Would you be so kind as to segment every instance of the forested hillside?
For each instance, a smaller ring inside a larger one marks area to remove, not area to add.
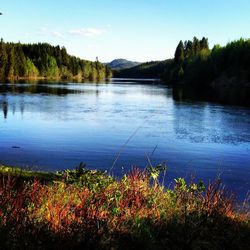
[[[225,77],[234,78],[241,81],[250,81],[250,39],[246,40],[242,39],[228,43],[224,48],[219,45],[215,45],[212,50],[209,48],[208,39],[204,37],[200,40],[194,36],[193,41],[189,40],[184,42],[180,40],[175,52],[174,58],[164,61],[152,62],[148,62],[132,68],[120,71],[116,73],[117,76],[128,77],[161,77],[165,82],[173,84],[179,83],[200,86],[202,87],[207,86],[218,77]]]
[[[203,60],[209,56],[210,55],[210,51],[208,43],[208,39],[204,38],[204,37],[200,40],[195,37],[194,36],[193,41],[189,40],[184,42],[180,41],[176,49],[175,53],[174,58],[167,66],[164,71],[162,76],[165,81],[170,83],[174,83],[179,82],[184,80],[184,75],[186,74],[190,74],[191,68],[193,63],[196,62],[198,63],[198,59]],[[199,68],[201,66],[199,65],[194,66]]]
[[[170,58],[170,60],[162,61],[154,61],[143,63],[135,67],[129,68],[130,69],[125,69],[115,72],[114,73],[115,77],[120,77],[139,78],[161,78],[165,69],[167,65],[171,60]]]
[[[113,70],[118,70],[131,68],[137,66],[142,63],[131,61],[129,61],[125,59],[116,59],[114,60],[109,63],[106,64]]]
[[[194,94],[190,91],[200,91],[197,96],[199,97],[203,95],[206,99],[231,104],[250,105],[250,39],[241,39],[228,43],[224,48],[217,44],[210,50],[208,46],[208,41],[204,38],[201,40],[194,38],[193,41],[180,42],[176,49],[174,60],[170,63],[166,67],[162,77],[165,82],[172,84],[175,86],[182,86],[184,90],[182,96],[184,98],[189,98],[189,94]]]
[[[75,78],[78,79],[87,79],[91,80],[108,78],[112,76],[112,73],[108,66],[104,65],[98,61],[94,62],[83,60],[74,56],[70,56],[67,52],[65,47],[56,46],[52,46],[46,43],[31,44],[11,43],[5,43],[1,38],[0,45],[0,79],[38,78],[36,77],[46,78],[69,79]]]
[[[215,45],[212,50],[209,49],[208,44],[208,40],[204,38],[199,41],[196,37],[191,41],[185,41],[184,43],[180,41],[176,49],[174,59],[171,64],[167,65],[163,77],[166,82],[175,83],[182,83],[198,87],[210,86],[213,81],[219,78],[235,79],[238,83],[243,81],[246,82],[250,82],[250,40],[246,40],[242,39],[228,43],[224,48],[219,45]]]
[[[164,61],[143,63],[139,66],[117,72],[114,76],[121,77],[144,78],[160,78],[165,82],[174,86],[182,87],[186,90],[185,93],[191,93],[191,90],[197,90],[202,91],[198,95],[203,97],[206,92],[206,99],[213,100],[233,104],[237,104],[250,105],[250,39],[240,39],[229,43],[223,47],[216,45],[211,49],[209,47],[208,39],[204,37],[200,40],[194,36],[193,41],[189,40],[184,42],[180,41],[175,51],[174,58]]]

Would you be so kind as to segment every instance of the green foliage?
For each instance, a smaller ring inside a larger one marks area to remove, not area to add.
[[[58,70],[56,59],[54,57],[47,55],[46,54],[45,60],[44,69],[42,73],[45,77],[50,78],[57,78],[59,75],[59,68]]]
[[[186,68],[190,69],[192,63],[193,67],[199,65],[200,61],[205,62],[209,58],[210,52],[208,44],[208,39],[204,37],[200,40],[194,36],[193,41],[188,40],[184,42],[180,41],[177,47],[175,52],[174,59],[169,59],[164,61],[160,61],[143,63],[135,67],[114,72],[115,77],[122,77],[145,78],[162,78],[165,82],[173,84],[173,83],[186,82],[189,77],[191,82],[192,80],[189,72]],[[202,70],[206,67],[202,65]],[[202,75],[200,71],[198,73]]]
[[[15,48],[11,47],[9,52],[7,53],[8,55],[8,61],[6,74],[8,75],[8,78],[12,78],[14,77],[14,73],[15,57],[14,49]]]
[[[25,76],[30,77],[37,77],[39,75],[39,71],[38,70],[31,60],[28,58],[27,57],[26,64],[26,71]],[[15,75],[9,73],[8,77],[11,78]]]
[[[208,39],[203,37],[200,41],[195,36],[192,41],[188,40],[183,43],[181,40],[176,49],[174,61],[167,65],[164,72],[162,77],[166,82],[175,84],[176,83],[196,82],[200,82],[200,75],[205,75],[207,70],[205,64],[210,56],[210,52],[208,44]]]
[[[181,191],[179,190],[192,193],[195,192],[202,193],[206,191],[205,186],[203,181],[199,181],[199,183],[197,184],[192,182],[188,184],[186,182],[184,178],[176,178],[178,179],[174,179],[175,183],[175,189]]]
[[[57,177],[62,180],[66,183],[69,184],[73,184],[79,186],[83,186],[95,191],[102,189],[114,182],[114,179],[110,176],[106,175],[105,173],[101,171],[91,170],[86,169],[86,165],[82,163],[80,163],[80,165],[73,170],[67,170],[59,172],[56,173]]]
[[[194,86],[197,88],[204,89],[211,88],[212,82],[223,76],[228,79],[235,79],[234,82],[236,82],[242,87],[242,82],[250,82],[250,40],[246,40],[242,39],[228,43],[225,47],[220,47],[219,45],[215,45],[211,51],[209,48],[208,43],[208,39],[203,37],[200,41],[195,36],[193,41],[185,41],[183,46],[182,42],[179,43],[176,50],[174,63],[167,65],[162,78],[167,82],[174,84],[182,83],[188,86]],[[224,80],[224,84],[230,85],[230,80],[227,84]],[[250,90],[244,90],[246,92]],[[184,54],[184,60],[183,57],[183,52]]]
[[[0,47],[0,78],[1,78],[5,77],[6,73],[6,69],[8,62],[8,56],[6,50],[6,45],[1,38]]]
[[[184,59],[184,46],[182,41],[180,41],[176,49],[174,57],[175,63],[181,65],[183,63]]]
[[[83,60],[74,56],[68,55],[65,47],[60,48],[60,46],[55,47],[45,43],[32,44],[6,43],[1,40],[0,47],[0,79],[16,79],[24,77],[27,78],[43,77],[41,78],[70,79],[74,78],[81,79],[88,79],[95,80],[108,78],[112,77],[112,72],[109,68],[98,62],[95,63]]]
[[[150,180],[152,178],[155,183],[156,181],[159,177],[159,175],[163,172],[167,170],[167,166],[162,164],[158,164],[160,165],[156,165],[155,167],[150,165],[151,166],[147,166],[146,169],[147,173],[148,172]]]
[[[53,173],[45,172],[33,171],[26,169],[19,168],[13,167],[4,166],[0,165],[0,174],[12,176],[14,177],[18,177],[24,180],[34,180],[34,178],[40,180],[41,182],[48,181],[50,182],[58,179],[58,176]]]
[[[204,37],[200,40],[195,36],[192,40],[188,40],[184,42],[180,41],[176,49],[174,59],[157,62],[151,62],[143,63],[138,66],[131,68],[114,72],[115,77],[148,78],[160,78],[165,82],[177,88],[183,88],[183,98],[196,98],[200,100],[213,101],[217,101],[230,104],[250,105],[250,39],[241,39],[228,43],[224,48],[216,44],[211,51],[209,47],[208,39]]]

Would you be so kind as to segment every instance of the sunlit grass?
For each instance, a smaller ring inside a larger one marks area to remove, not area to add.
[[[217,180],[205,188],[202,182],[196,182],[187,183],[181,178],[175,179],[175,186],[171,189],[167,189],[160,185],[157,178],[159,168],[149,168],[143,171],[135,168],[129,173],[118,180],[102,172],[88,170],[81,164],[76,170],[59,172],[55,174],[27,171],[1,167],[0,172],[0,230],[1,236],[0,243],[5,248],[17,249],[38,248],[56,248],[69,249],[73,248],[114,249],[133,249],[137,248],[152,249],[220,249],[224,248],[243,249],[249,246],[250,221],[249,204],[246,200],[241,206],[236,204],[234,196],[226,191],[221,184],[221,180]]]

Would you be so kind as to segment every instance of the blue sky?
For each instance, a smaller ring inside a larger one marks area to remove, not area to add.
[[[201,39],[203,35],[209,38],[210,47],[217,43],[224,45],[228,42],[242,37],[250,38],[250,0],[121,0],[44,0],[0,0],[0,10],[3,14],[0,18],[0,36],[6,41],[19,41],[24,43],[45,42],[66,47],[69,53],[86,59],[93,60],[98,56],[100,61],[106,62],[116,58],[124,58],[137,61],[161,60],[173,57],[176,46],[179,40],[192,39],[194,35]]]

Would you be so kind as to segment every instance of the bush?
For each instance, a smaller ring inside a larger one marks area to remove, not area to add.
[[[246,201],[237,208],[234,196],[226,191],[219,179],[212,183],[206,188],[202,182],[196,183],[192,181],[187,184],[183,178],[175,179],[175,186],[171,189],[166,189],[160,185],[157,179],[160,171],[165,169],[161,166],[148,168],[144,171],[135,168],[118,181],[102,172],[86,170],[85,165],[81,164],[74,170],[57,173],[51,180],[44,183],[39,179],[28,180],[19,175],[14,176],[9,173],[2,172],[0,179],[0,219],[1,247],[6,248],[17,249],[48,248],[52,249],[56,248],[67,249],[79,248],[98,249],[134,249],[138,248],[151,249],[220,249],[224,248],[243,249],[248,247],[250,228],[249,203]]]

